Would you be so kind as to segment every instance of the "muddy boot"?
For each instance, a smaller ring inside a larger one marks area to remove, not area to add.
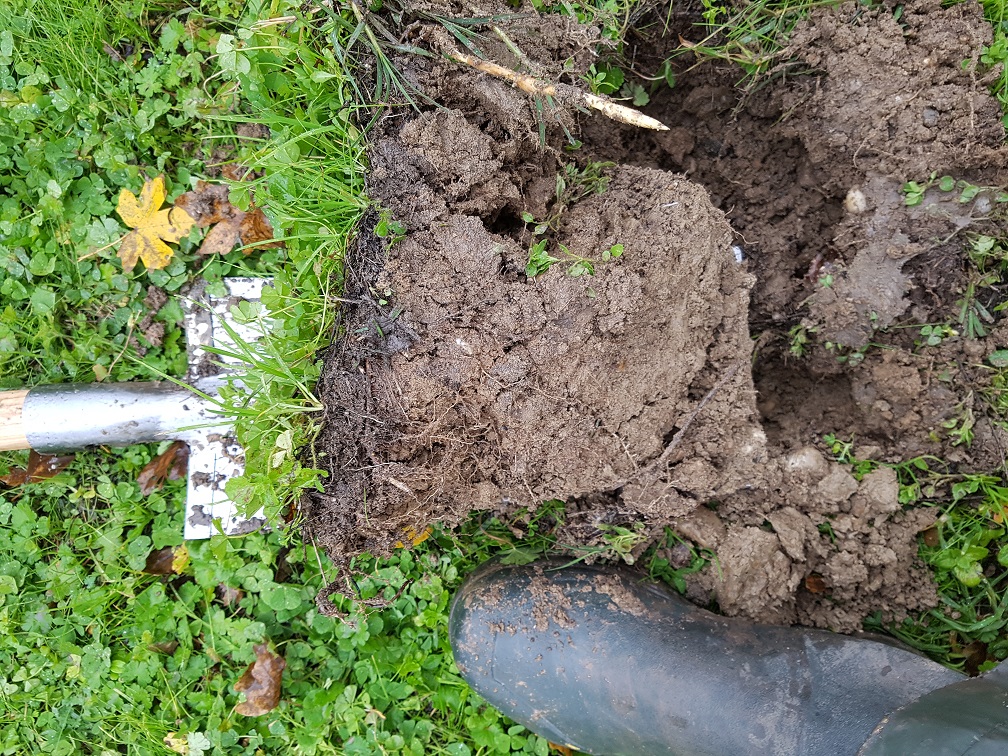
[[[973,680],[881,638],[850,637],[819,630],[755,625],[747,621],[714,615],[627,570],[608,567],[561,567],[561,562],[543,561],[525,567],[491,563],[478,570],[460,589],[451,610],[450,635],[457,665],[472,687],[501,711],[544,738],[593,754],[801,754],[805,756],[857,754],[864,744],[864,754],[964,753],[957,744],[1000,733],[1007,724],[1008,671]],[[982,722],[960,717],[965,700],[967,710],[983,701]],[[1008,753],[1007,740],[996,740],[997,753]],[[934,720],[943,713],[958,724]]]

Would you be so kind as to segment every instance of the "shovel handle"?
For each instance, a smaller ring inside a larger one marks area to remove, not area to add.
[[[76,450],[92,445],[122,446],[173,439],[187,440],[191,437],[206,436],[210,427],[219,427],[227,421],[214,411],[214,405],[189,391],[169,383],[127,383],[112,384],[65,384],[40,386],[27,390],[0,392],[0,450],[32,449],[44,453]]]
[[[0,391],[0,451],[22,450],[30,448],[26,435],[22,417],[23,407],[29,391],[25,390]]]

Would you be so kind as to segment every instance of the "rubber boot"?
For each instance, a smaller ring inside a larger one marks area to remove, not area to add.
[[[916,712],[910,705],[926,694],[964,682],[965,677],[882,638],[849,637],[818,630],[755,625],[748,621],[722,617],[698,608],[662,586],[646,582],[636,573],[615,567],[562,567],[559,561],[542,561],[523,567],[490,562],[471,576],[453,600],[449,628],[456,663],[467,682],[494,706],[538,735],[593,755],[662,754],[853,756],[865,745],[864,754],[945,753],[929,745],[918,751],[897,738],[895,747],[884,742],[889,726],[931,716],[933,707]]]

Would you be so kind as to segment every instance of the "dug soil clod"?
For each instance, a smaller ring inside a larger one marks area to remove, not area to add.
[[[642,522],[650,534],[667,524],[717,554],[721,568],[695,578],[690,591],[703,602],[714,592],[724,612],[851,631],[873,610],[888,619],[935,605],[937,595],[917,554],[916,535],[933,520],[933,509],[903,511],[895,472],[885,467],[859,480],[815,448],[828,433],[856,440],[858,453],[892,463],[931,453],[967,469],[993,469],[1003,457],[1003,432],[992,422],[977,420],[970,449],[949,436],[950,418],[985,415],[979,362],[1002,343],[997,329],[984,341],[957,339],[922,349],[909,325],[949,321],[965,275],[964,234],[1005,223],[988,189],[963,202],[934,188],[907,208],[902,184],[946,173],[988,188],[1006,183],[1001,114],[976,63],[990,32],[975,5],[906,4],[902,17],[854,4],[816,11],[797,29],[784,73],[747,94],[733,87],[738,71],[708,65],[680,71],[676,89],[657,92],[647,113],[673,128],[659,135],[529,98],[500,81],[450,62],[414,57],[400,61],[405,77],[443,107],[400,112],[385,119],[370,149],[369,193],[402,227],[402,239],[376,238],[377,213],[363,226],[349,257],[340,337],[328,353],[321,388],[328,412],[316,450],[331,473],[325,492],[311,499],[307,527],[340,565],[360,552],[385,553],[435,520],[454,525],[475,509],[506,511],[554,498],[570,501],[566,546],[598,542],[604,524]],[[556,17],[511,17],[504,29],[544,79],[573,85],[590,63],[598,33]],[[523,63],[491,35],[480,41],[487,58],[517,70]],[[445,34],[436,24],[417,24],[412,30],[417,45]],[[810,345],[804,357],[792,349],[798,331]],[[575,135],[585,143],[578,152],[563,149]]]

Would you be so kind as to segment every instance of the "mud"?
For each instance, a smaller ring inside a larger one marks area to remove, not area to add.
[[[856,456],[892,463],[931,453],[964,470],[992,470],[1004,459],[1005,434],[985,417],[983,358],[1002,344],[999,330],[985,340],[951,338],[934,348],[920,345],[920,324],[952,321],[968,275],[964,239],[1004,223],[991,189],[960,203],[958,194],[930,188],[918,207],[905,206],[902,183],[947,174],[987,187],[1005,184],[1004,130],[978,57],[990,34],[977,5],[906,4],[898,20],[890,8],[817,10],[796,31],[786,60],[771,79],[747,93],[735,88],[738,70],[680,60],[676,89],[657,91],[647,112],[672,128],[659,135],[567,108],[537,107],[520,91],[464,67],[417,57],[402,60],[404,75],[442,107],[400,112],[382,122],[370,151],[369,192],[405,229],[392,245],[371,233],[378,216],[365,223],[349,256],[340,337],[327,354],[320,389],[328,411],[315,452],[330,472],[325,491],[307,503],[309,533],[340,564],[360,552],[385,553],[435,521],[456,524],[476,508],[503,513],[555,498],[569,501],[564,543],[599,545],[606,525],[644,523],[638,553],[668,524],[718,557],[716,566],[693,579],[689,593],[702,604],[715,598],[725,613],[854,632],[872,611],[892,620],[937,603],[928,572],[917,557],[917,534],[933,522],[934,509],[904,509],[894,471],[884,467],[860,479],[825,455],[824,434],[854,440]],[[572,85],[591,62],[598,33],[550,16],[543,22],[515,19],[506,28],[539,76]],[[544,223],[553,266],[531,278],[526,270],[534,237],[525,213]],[[443,52],[455,43],[438,27],[418,24],[410,41]],[[970,412],[977,419],[972,447],[954,443],[947,425]],[[518,68],[508,49],[489,35],[481,43],[487,58]],[[578,183],[576,176],[600,161],[605,181]],[[639,67],[660,51],[653,39],[640,41]],[[801,357],[791,351],[797,332],[806,340]],[[564,148],[571,134],[584,142],[576,153]]]

